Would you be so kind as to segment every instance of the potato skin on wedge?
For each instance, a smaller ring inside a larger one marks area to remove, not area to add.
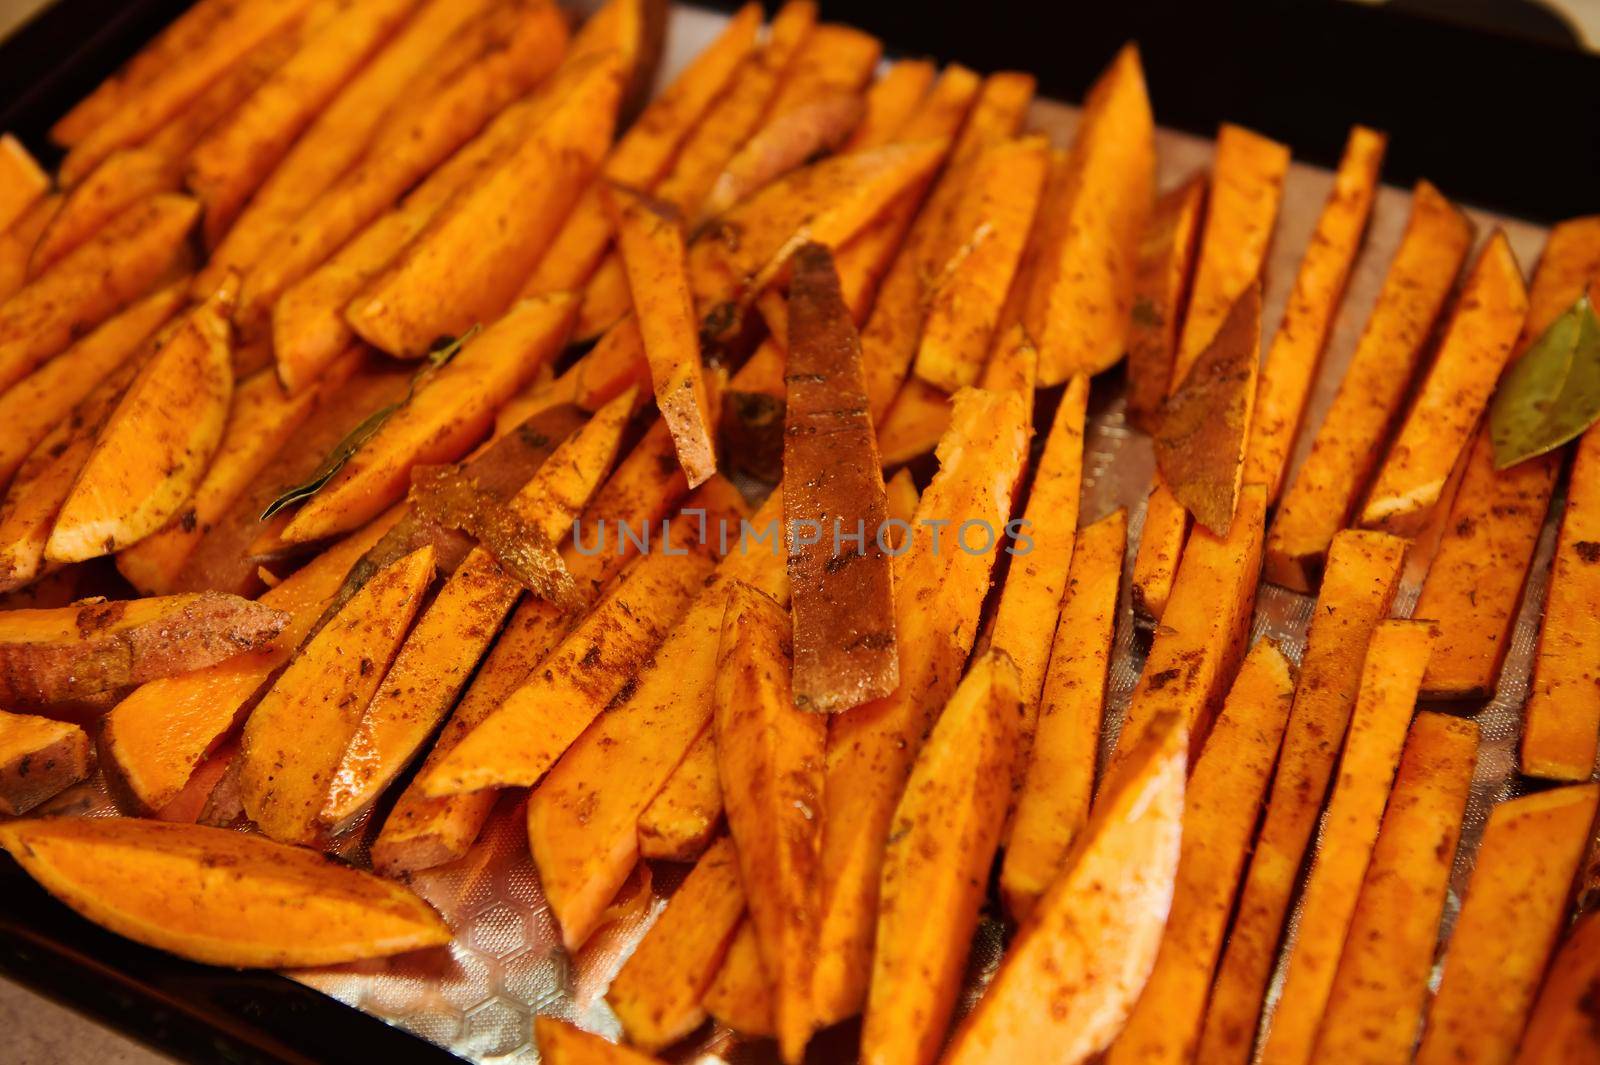
[[[43,888],[91,921],[128,938],[200,963],[243,968],[288,968],[325,965],[389,955],[447,943],[452,932],[425,902],[401,885],[340,864],[308,850],[278,844],[258,836],[195,825],[122,818],[21,820],[0,826],[0,843]]]

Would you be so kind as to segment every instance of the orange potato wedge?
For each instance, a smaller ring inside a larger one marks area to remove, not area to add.
[[[934,450],[949,427],[953,416],[952,396],[916,377],[908,377],[887,412],[878,424],[877,439],[882,465],[891,468],[908,463]]]
[[[267,836],[285,842],[312,844],[319,838],[317,819],[332,776],[360,718],[396,654],[436,570],[436,550],[429,544],[389,566],[370,579],[298,653],[248,717],[241,742],[239,786],[244,812]]]
[[[1600,1035],[1592,1021],[1588,1004],[1596,981],[1600,979],[1600,937],[1600,921],[1591,914],[1581,918],[1567,934],[1552,963],[1521,1039],[1521,1047],[1516,1059],[1517,1065],[1579,1065],[1600,1055]]]
[[[1512,1062],[1541,982],[1565,922],[1567,906],[1600,798],[1600,785],[1588,784],[1559,788],[1497,804],[1491,811],[1473,867],[1472,878],[1445,952],[1440,981],[1415,1058],[1419,1065],[1467,1061]]]
[[[79,184],[64,194],[60,207],[40,233],[28,260],[27,273],[30,278],[39,276],[69,253],[80,247],[123,211],[153,195],[178,192],[181,186],[181,170],[169,155],[149,146],[117,150]]]
[[[35,202],[12,226],[0,233],[0,301],[8,300],[21,289],[29,278],[29,265],[32,253],[45,229],[60,210],[66,198],[63,193],[51,193]]]
[[[0,711],[0,814],[22,815],[90,774],[92,762],[89,739],[83,729],[76,725],[43,717]]]
[[[773,985],[764,966],[754,925],[748,917],[741,921],[729,945],[715,977],[702,998],[701,1005],[711,1017],[744,1036],[776,1039],[777,1033]]]
[[[1294,687],[1293,668],[1271,641],[1261,640],[1249,652],[1186,785],[1184,831],[1169,920],[1153,970],[1128,1021],[1105,1057],[1108,1065],[1192,1062],[1214,969],[1290,709]]]
[[[711,730],[703,731],[638,818],[639,857],[655,860],[692,863],[702,855],[720,827],[724,810],[717,765],[716,745]]]
[[[1333,535],[1344,526],[1376,462],[1382,442],[1400,408],[1435,321],[1441,311],[1472,242],[1472,222],[1425,180],[1416,185],[1406,230],[1338,392],[1316,436],[1311,453],[1284,494],[1268,535],[1266,578],[1297,591],[1313,590]]]
[[[1319,1025],[1315,1053],[1317,1061],[1399,1061],[1411,1056],[1427,999],[1439,931],[1477,755],[1478,728],[1470,721],[1442,714],[1419,713],[1406,744]]]
[[[1072,557],[1041,695],[1035,704],[1035,735],[1025,754],[1027,762],[1013,777],[1020,780],[999,887],[1008,911],[1019,922],[1025,919],[1060,869],[1088,818],[1093,790],[1106,685],[1127,534],[1126,511],[1121,509],[1081,530]],[[1005,650],[997,623],[992,645]]]
[[[696,217],[701,222],[715,218],[774,180],[781,178],[819,154],[826,154],[846,139],[862,117],[864,104],[860,96],[852,91],[831,90],[808,100],[801,100],[769,119],[743,144],[713,181]],[[807,47],[824,38],[833,27],[822,26],[807,40]],[[804,60],[804,51],[796,63]]]
[[[852,27],[835,23],[826,23],[815,27],[787,70],[779,93],[770,106],[770,115],[779,115],[831,91],[857,91],[869,80],[882,54],[882,43],[871,35]]]
[[[1364,663],[1378,623],[1389,614],[1403,564],[1407,542],[1388,534],[1348,530],[1337,534],[1330,549],[1327,574],[1315,607],[1289,721],[1263,821],[1240,898],[1238,914],[1218,970],[1200,1044],[1200,1055],[1208,1060],[1248,1061],[1264,997],[1303,857],[1311,841],[1347,727],[1359,697]]]
[[[10,610],[0,613],[0,703],[34,705],[60,702],[209,666],[232,656],[271,645],[289,619],[282,611],[232,596],[212,592],[123,601],[89,600],[63,608]]]
[[[894,139],[919,106],[923,104],[939,70],[932,61],[923,59],[901,59],[893,62],[869,87],[864,96],[865,110],[860,121],[839,150],[849,151],[888,143]]]
[[[549,1015],[538,1015],[533,1020],[535,1041],[542,1061],[548,1065],[652,1065],[657,1059],[627,1047],[612,1043],[585,1031],[568,1022]]]
[[[1132,282],[1132,306],[1127,340],[1128,374],[1127,408],[1134,423],[1149,431],[1154,429],[1161,404],[1174,386],[1173,367],[1181,334],[1186,299],[1195,263],[1208,188],[1206,173],[1194,173],[1180,185],[1162,194],[1156,201],[1139,246]]]
[[[443,945],[451,939],[450,929],[429,906],[407,888],[308,851],[239,832],[178,823],[118,818],[57,818],[0,824],[0,843],[41,886],[88,919],[130,939],[194,961],[237,968],[286,968],[330,965]]]
[[[161,529],[196,494],[223,439],[234,392],[231,337],[227,319],[232,293],[225,289],[181,318],[157,344],[98,433],[69,494],[62,503],[44,551],[47,561],[75,562],[119,551]]]
[[[1179,860],[1189,736],[1182,718],[1173,712],[1152,720],[1109,783],[1106,793],[1068,861],[1010,947],[993,981],[956,1033],[944,1059],[952,1065],[1050,1060],[1065,1063],[1087,1062],[1103,1052],[1123,1026],[1154,966],[1173,896]]]

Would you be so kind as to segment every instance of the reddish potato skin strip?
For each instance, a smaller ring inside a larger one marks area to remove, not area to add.
[[[812,243],[796,251],[789,299],[790,331],[785,377],[787,398],[784,444],[785,524],[796,541],[788,562],[794,624],[793,702],[803,710],[835,714],[888,694],[900,683],[890,560],[876,540],[887,516],[886,489],[866,395],[859,338],[842,296],[830,252]],[[839,538],[864,530],[868,542],[852,552]],[[802,526],[819,530],[814,543],[806,543],[798,531]]]

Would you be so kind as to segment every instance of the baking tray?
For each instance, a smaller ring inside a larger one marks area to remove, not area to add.
[[[1357,121],[1390,131],[1391,147],[1369,237],[1333,335],[1307,424],[1321,419],[1371,304],[1407,213],[1404,185],[1424,174],[1474,210],[1481,236],[1502,225],[1525,268],[1536,260],[1545,221],[1593,210],[1600,140],[1588,134],[1587,104],[1600,96],[1600,59],[1561,45],[1343,2],[1245,3],[1217,10],[1195,4],[1126,2],[1081,12],[994,0],[977,15],[969,4],[824,4],[824,14],[877,33],[893,54],[930,55],[983,69],[1028,69],[1039,75],[1041,96],[1076,100],[1122,40],[1139,39],[1161,130],[1158,148],[1163,188],[1210,160],[1209,136],[1221,120],[1241,122],[1291,144],[1296,157],[1267,274],[1265,322],[1275,326],[1323,197],[1348,126]],[[557,1013],[610,1036],[619,1030],[600,995],[682,873],[658,866],[653,903],[602,931],[575,957],[564,953],[525,850],[517,797],[508,795],[474,853],[452,867],[420,875],[415,883],[459,932],[449,949],[295,975],[236,973],[186,963],[103,932],[44,895],[9,859],[0,859],[0,970],[178,1057],[198,1061],[449,1061],[522,1062],[535,1060],[528,1033],[533,1013]],[[103,3],[62,0],[0,46],[0,122],[43,153],[48,123],[185,6],[177,0],[136,0],[109,11]],[[1449,707],[1478,717],[1484,743],[1445,925],[1449,925],[1488,806],[1523,787],[1512,772],[1516,731],[1559,499],[1538,551],[1500,689],[1491,700]],[[1083,518],[1090,521],[1120,504],[1131,508],[1135,538],[1153,465],[1148,439],[1128,429],[1122,419],[1120,373],[1095,381],[1086,443]],[[1273,636],[1298,658],[1311,600],[1270,586],[1260,596],[1254,634]],[[1108,721],[1120,720],[1145,650],[1123,605],[1108,698]],[[670,26],[663,77],[709,39],[724,17],[716,9],[679,7]],[[680,1060],[771,1061],[768,1048],[710,1028],[673,1055]],[[986,920],[974,946],[966,997],[974,998],[1001,955],[1002,927]],[[1077,119],[1073,108],[1042,99],[1033,124],[1065,144]],[[818,1036],[811,1060],[849,1060],[854,1034],[849,1026]],[[91,788],[63,801],[104,809],[103,796]],[[1396,607],[1408,610],[1414,586]]]

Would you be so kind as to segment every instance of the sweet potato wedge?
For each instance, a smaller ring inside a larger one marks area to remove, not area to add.
[[[1477,754],[1478,728],[1472,721],[1436,713],[1421,713],[1412,726],[1320,1021],[1315,1052],[1319,1061],[1402,1061],[1412,1052],[1426,1001],[1442,916]]]
[[[1526,317],[1527,297],[1520,269],[1503,232],[1497,231],[1488,241],[1465,280],[1456,307],[1444,329],[1436,355],[1378,471],[1357,522],[1364,526],[1412,536],[1427,524],[1462,453],[1471,445],[1472,433],[1511,354]]]
[[[821,846],[821,811],[827,720],[799,709],[791,697],[787,667],[791,664],[790,622],[781,605],[747,584],[731,584],[718,655],[714,724],[717,773],[748,899],[749,925],[754,931],[764,971],[771,974],[782,1054],[789,1063],[800,1060],[812,1028],[810,975],[817,942],[820,905],[816,875]]]
[[[687,511],[671,524],[670,540],[679,546],[644,555],[546,659],[542,668],[420,778],[425,796],[440,798],[493,787],[534,785],[627,682],[684,614],[700,584],[714,567],[716,537],[694,538],[697,523]],[[712,529],[718,519],[740,514],[737,490],[719,478],[700,490],[697,498]]]
[[[1124,354],[1133,301],[1132,289],[1139,244],[1154,197],[1153,117],[1137,46],[1125,45],[1089,91],[1067,166],[1066,203],[1060,210],[1057,237],[1042,252],[1025,320],[1040,349],[1040,384],[1055,385],[1077,372],[1093,375],[1113,366]]]
[[[773,982],[769,978],[760,953],[760,947],[753,923],[747,916],[738,926],[715,977],[703,996],[700,1004],[711,1017],[742,1035],[758,1038],[777,1038]]]
[[[568,949],[577,949],[598,925],[602,911],[638,861],[638,820],[712,721],[718,650],[730,585],[744,582],[782,602],[788,595],[786,571],[777,536],[783,508],[780,487],[751,521],[752,536],[724,558],[712,579],[624,696],[620,697],[576,740],[530,797],[527,811],[530,846],[548,899]],[[770,529],[765,545],[754,538]]]
[[[945,1059],[953,1064],[1046,1060],[1075,1063],[1090,1060],[1103,1051],[1123,1026],[1154,966],[1173,896],[1179,858],[1189,737],[1181,715],[1166,712],[1151,722],[1114,776],[1079,845],[1011,946],[992,983],[956,1033]]]
[[[1362,674],[1361,689],[1350,723],[1317,849],[1302,896],[1299,931],[1288,956],[1283,995],[1271,1017],[1262,1050],[1263,1061],[1303,1064],[1314,1060],[1315,1039],[1369,863],[1416,704],[1418,690],[1435,635],[1427,622],[1385,621],[1374,630]]]
[[[325,191],[263,251],[244,279],[237,318],[242,335],[251,340],[264,329],[267,314],[279,296],[325,261],[360,230],[392,206],[403,193],[475,134],[491,116],[533,87],[559,63],[567,44],[566,20],[554,6],[537,0],[515,0],[492,8],[482,19],[465,24],[433,60],[432,70],[407,88],[407,104],[386,118],[360,161]]]
[[[990,649],[970,667],[919,753],[898,804],[885,852],[870,988],[862,1035],[862,1061],[919,1065],[933,1061],[944,1041],[1010,800],[1011,765],[1023,711],[1018,672],[1003,650]]]
[[[883,852],[894,810],[917,751],[938,709],[951,693],[976,636],[979,610],[988,588],[995,552],[968,553],[934,537],[943,529],[925,524],[916,529],[909,549],[896,560],[896,622],[900,683],[894,694],[839,715],[830,726],[823,826],[823,924],[814,991],[820,1021],[827,1024],[858,1012],[865,1003]],[[940,469],[924,493],[919,511],[928,515],[962,515],[964,521],[988,522],[997,535],[1010,514],[1010,494],[1025,460],[1027,415],[1019,394],[965,390],[956,397],[954,420],[939,448]]]
[[[1242,490],[1238,511],[1226,537],[1219,537],[1204,528],[1195,531],[1174,583],[1172,596],[1131,699],[1112,760],[1114,765],[1146,724],[1168,710],[1178,711],[1198,749],[1221,702],[1234,669],[1244,655],[1259,573],[1265,506],[1264,489],[1253,485]]]
[[[952,396],[916,377],[908,377],[878,426],[877,441],[883,466],[890,468],[908,463],[933,451],[951,424],[952,416]]]
[[[664,1047],[690,1033],[705,1017],[700,1001],[715,975],[745,908],[738,859],[732,839],[724,835],[708,849],[672,898],[665,910],[611,983],[606,998],[631,1043],[651,1051]]]
[[[1286,310],[1262,365],[1245,474],[1246,482],[1267,484],[1270,503],[1276,501],[1325,347],[1370,216],[1387,142],[1386,135],[1358,125],[1352,128],[1329,195],[1300,264]]]
[[[69,494],[62,504],[44,551],[47,560],[73,563],[115,552],[161,529],[193,497],[224,437],[234,386],[231,338],[227,319],[232,291],[225,288],[178,320],[141,367],[99,432]]]
[[[679,217],[636,192],[609,184],[602,193],[614,226],[659,409],[672,434],[678,458],[692,488],[716,474],[716,461],[713,414],[709,407],[693,305],[689,285],[684,238]]]
[[[481,14],[488,0],[424,0],[361,69],[353,75],[298,137],[245,204],[220,242],[212,241],[209,261],[196,280],[201,292],[214,288],[229,269],[247,273],[270,242],[357,161],[381,125],[382,117],[399,102],[407,88],[462,25]]]
[[[381,519],[323,553],[260,597],[258,606],[284,611],[289,618],[271,645],[200,668],[148,681],[123,698],[104,718],[100,739],[103,764],[115,777],[121,793],[145,813],[162,810],[177,797],[206,756],[234,726],[305,639],[354,564],[385,532],[390,524]]]
[[[4,439],[0,439],[0,483],[8,482],[30,454],[70,412],[144,344],[149,337],[177,311],[184,297],[181,284],[157,291],[112,318],[0,395],[0,423],[8,426]]]
[[[435,571],[435,552],[431,545],[419,549],[377,574],[303,647],[252,712],[244,728],[240,754],[240,790],[245,814],[272,838],[285,842],[314,843],[319,836],[317,820],[332,776],[364,710],[400,646]]]
[[[884,480],[866,396],[859,338],[842,296],[831,253],[819,245],[807,244],[795,252],[789,298],[790,327],[785,367],[786,407],[783,455],[785,526],[792,541],[788,561],[794,622],[792,695],[795,707],[812,712],[837,713],[890,694],[900,682],[890,559],[877,540],[887,514]]]
[[[1270,581],[1301,592],[1314,588],[1332,536],[1343,526],[1355,506],[1423,353],[1423,348],[1472,242],[1472,223],[1430,184],[1422,180],[1415,189],[1406,230],[1338,392],[1316,436],[1310,455],[1284,494],[1269,533],[1265,575]]]
[[[1135,423],[1148,430],[1153,429],[1161,403],[1173,388],[1173,367],[1182,328],[1183,314],[1196,256],[1208,186],[1204,172],[1192,174],[1182,184],[1158,196],[1139,246],[1133,274],[1131,308],[1127,344],[1128,366],[1128,410]]]
[[[1049,160],[1048,141],[1037,135],[1002,142],[985,149],[973,162],[949,225],[948,238],[960,244],[951,269],[939,279],[930,297],[913,369],[918,377],[949,392],[976,383],[1020,261],[1043,187]]]
[[[610,143],[625,74],[615,56],[606,54],[561,76],[549,90],[554,100],[550,112],[491,174],[458,194],[409,245],[403,254],[354,298],[346,312],[346,319],[361,337],[391,355],[420,358],[440,335],[458,335],[473,324],[499,316],[514,299],[522,281],[551,241]]]
[[[585,1031],[568,1022],[549,1015],[539,1015],[534,1018],[534,1033],[541,1060],[549,1065],[652,1065],[657,1059],[630,1048],[612,1043]]]
[[[0,301],[8,300],[23,287],[29,276],[29,265],[33,250],[44,230],[59,211],[66,198],[63,193],[51,193],[35,202],[12,226],[0,233]]]
[[[1600,921],[1591,914],[1580,918],[1566,935],[1559,951],[1555,956],[1521,1038],[1517,1065],[1536,1065],[1541,1062],[1577,1065],[1600,1054],[1600,1036],[1591,1019],[1588,1004],[1592,990],[1600,976],[1596,969],[1600,964]]]
[[[1108,1065],[1193,1061],[1213,972],[1292,701],[1294,683],[1292,667],[1272,641],[1262,640],[1248,654],[1188,780],[1184,810],[1184,833],[1168,924],[1151,975],[1126,1025],[1107,1054]]]
[[[1032,481],[1023,517],[1030,550],[1012,557],[995,614],[989,645],[1005,650],[1017,668],[1024,709],[1017,742],[1016,783],[1020,786],[1029,755],[1056,632],[1075,551],[1082,478],[1084,428],[1090,382],[1085,374],[1072,377],[1063,390]],[[1112,576],[1111,600],[1120,581],[1121,546],[1118,542],[1114,567],[1108,555],[1097,558]],[[1100,530],[1100,535],[1115,538],[1110,528]],[[1109,540],[1096,546],[1109,549]]]
[[[186,161],[186,183],[203,205],[205,243],[215,248],[244,205],[288,151],[297,138],[412,11],[413,0],[350,0],[342,4],[266,82],[193,148]]]
[[[60,207],[41,232],[28,260],[28,277],[37,277],[67,254],[81,246],[124,210],[149,196],[179,191],[181,184],[180,168],[167,154],[152,148],[121,149],[109,157],[79,184],[64,194]]]
[[[1254,1041],[1257,1020],[1301,863],[1316,827],[1342,741],[1360,691],[1363,667],[1376,626],[1389,613],[1403,564],[1406,542],[1383,532],[1344,531],[1336,535],[1329,556],[1328,570],[1314,612],[1295,696],[1265,814],[1240,898],[1238,914],[1220,965],[1201,1038],[1200,1053],[1214,1060],[1247,1061]]]
[[[1010,914],[1021,922],[1056,875],[1088,818],[1094,783],[1106,684],[1127,533],[1126,511],[1120,509],[1081,530],[1074,547],[1042,691],[1036,703],[1035,735],[1026,752],[1026,762],[1014,776],[1020,783],[1000,880],[1001,893]],[[992,645],[1006,650],[997,623]]]
[[[0,305],[0,389],[8,389],[44,361],[68,347],[72,341],[154,288],[183,257],[185,239],[198,214],[198,205],[187,197],[159,194],[121,213],[94,237]]]
[[[1441,633],[1422,686],[1428,698],[1477,698],[1494,692],[1509,643],[1524,587],[1561,464],[1559,452],[1542,455],[1504,471],[1495,471],[1488,429],[1485,425],[1474,441],[1437,549],[1411,616],[1435,621]]]
[[[810,159],[831,150],[847,138],[863,114],[864,105],[860,96],[852,91],[828,90],[812,99],[798,101],[764,123],[735,154],[714,180],[697,216],[701,222],[717,217],[767,184],[793,171]],[[826,36],[832,27],[823,25],[808,39],[807,46]],[[804,49],[796,64],[804,60]]]
[[[414,466],[455,460],[491,428],[495,411],[562,348],[576,303],[569,294],[523,300],[464,346],[459,354],[418,388],[406,404],[360,447],[333,479],[299,510],[283,534],[291,542],[313,541],[360,526],[403,495]]]
[[[318,819],[335,831],[354,822],[409,763],[447,713],[524,588],[482,547],[474,549],[449,578],[402,645],[370,704],[364,710],[332,776]],[[631,396],[620,397],[562,444],[506,505],[551,545],[560,544],[612,464],[631,411]]]
[[[1600,798],[1600,785],[1588,784],[1559,788],[1501,803],[1492,809],[1475,861],[1471,881],[1446,950],[1439,984],[1415,1058],[1419,1065],[1464,1061],[1511,1062],[1542,979],[1564,923],[1566,909]]]
[[[263,370],[237,384],[224,432],[210,464],[186,503],[161,529],[117,553],[116,568],[143,594],[170,594],[188,558],[214,524],[250,486],[311,414],[319,396],[312,391],[289,397],[269,370]]]
[[[42,717],[0,711],[0,814],[21,815],[89,775],[92,762],[89,739],[83,729],[71,723]]]
[[[693,862],[703,854],[720,827],[724,810],[717,765],[717,749],[711,730],[707,729],[694,741],[655,796],[640,814],[638,828],[640,857],[660,861]]]
[[[882,54],[882,43],[873,36],[853,27],[834,23],[816,25],[786,72],[780,91],[770,106],[770,115],[781,115],[795,107],[833,90],[857,91],[871,76]]]
[[[73,699],[211,665],[230,657],[269,645],[285,626],[288,616],[268,606],[213,592],[123,601],[89,600],[65,608],[12,610],[0,614],[0,703],[36,705]]]
[[[892,63],[870,86],[864,95],[865,110],[860,121],[840,149],[846,151],[888,143],[894,139],[912,115],[925,100],[938,72],[936,65],[932,61],[923,59],[900,59]]]
[[[13,822],[0,827],[0,843],[36,881],[83,916],[123,936],[194,961],[238,968],[316,967],[446,944],[452,933],[438,915],[409,889],[303,849],[285,846],[257,836],[193,825],[122,818],[59,818]]]

